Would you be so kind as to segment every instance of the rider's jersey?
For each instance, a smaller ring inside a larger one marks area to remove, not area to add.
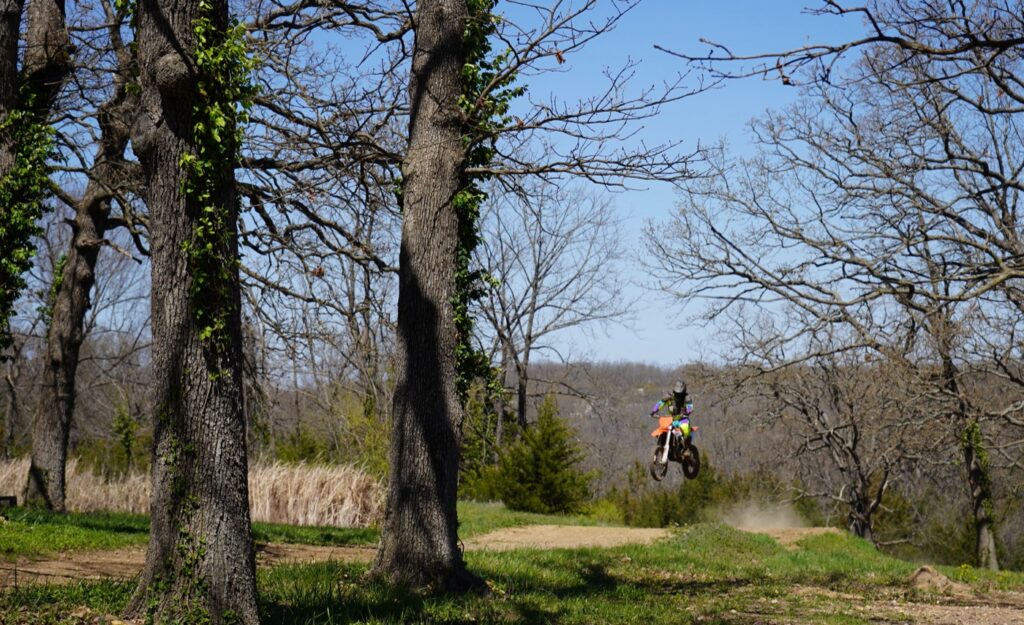
[[[667,408],[671,416],[682,416],[691,414],[693,409],[692,402],[684,396],[682,399],[675,397],[675,394],[669,394],[660,400],[652,409],[652,415],[657,413],[663,408]]]

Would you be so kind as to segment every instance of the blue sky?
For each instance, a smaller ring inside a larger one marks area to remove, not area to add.
[[[563,98],[595,92],[602,87],[601,68],[620,64],[628,57],[642,62],[634,86],[655,84],[686,68],[681,60],[654,49],[654,44],[677,51],[707,53],[708,46],[699,42],[701,37],[727,45],[737,54],[782,50],[806,44],[843,41],[864,31],[859,19],[807,15],[804,7],[817,6],[813,0],[646,0],[622,21],[617,29],[591,44],[589,48],[567,58],[567,73],[529,84],[535,97],[554,87]],[[635,263],[627,272],[633,283],[626,294],[637,303],[637,313],[629,326],[567,332],[556,341],[564,354],[577,358],[638,361],[669,366],[713,357],[715,346],[713,331],[687,323],[687,316],[701,309],[698,301],[683,308],[682,303],[664,298],[650,286],[645,272]],[[694,96],[664,110],[660,116],[647,122],[642,135],[654,139],[684,139],[689,146],[726,139],[733,150],[749,150],[746,128],[750,119],[795,100],[799,90],[771,81],[749,79],[730,82],[720,89]],[[664,219],[675,210],[676,195],[668,186],[652,183],[614,196],[625,223],[627,249],[643,254],[642,228],[647,221]]]

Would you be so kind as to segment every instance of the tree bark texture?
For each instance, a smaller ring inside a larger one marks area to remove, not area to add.
[[[21,18],[24,7],[24,0],[0,0],[0,119],[5,119],[18,105],[19,70],[18,65],[18,48]],[[11,137],[6,133],[0,133],[0,177],[6,176],[10,171],[14,163],[14,148]]]
[[[4,375],[4,383],[7,389],[9,401],[5,413],[5,419],[2,444],[0,442],[0,458],[9,459],[13,457],[14,437],[14,432],[16,425],[20,419],[19,408],[19,398],[16,384],[14,380],[13,371],[15,359],[13,359],[7,363],[7,369]]]
[[[480,582],[466,571],[458,544],[456,507],[460,436],[463,409],[456,388],[455,351],[458,339],[453,307],[459,219],[452,199],[465,184],[461,115],[457,105],[462,88],[460,72],[466,57],[462,37],[467,19],[466,0],[423,0],[417,4],[414,51],[410,89],[409,149],[403,166],[403,224],[400,257],[396,377],[390,457],[390,478],[380,548],[372,571],[394,583],[440,590],[463,590]]]
[[[26,40],[22,78],[37,99],[35,103],[36,113],[44,121],[71,69],[70,54],[70,39],[66,26],[64,0],[30,0],[27,10]]]
[[[187,169],[181,165],[183,155],[197,153],[192,106],[203,106],[197,88],[194,26],[200,3],[169,0],[140,0],[136,33],[142,100],[131,132],[132,144],[142,163],[145,197],[150,214],[152,285],[153,456],[150,542],[142,575],[127,612],[133,617],[149,616],[157,623],[165,622],[258,623],[254,558],[248,502],[242,375],[240,301],[237,266],[232,265],[230,282],[206,275],[202,291],[193,292],[194,272],[184,245],[192,241],[201,206],[182,191]],[[233,182],[233,163],[219,164],[221,180],[215,196],[230,213],[224,226],[231,229],[226,248],[215,250],[226,263],[237,259],[237,208]],[[210,310],[211,302],[223,302],[224,309],[211,311],[225,320],[224,341],[213,348],[201,339],[196,309]],[[227,26],[228,10],[226,0],[216,0],[212,17],[218,27]]]
[[[519,435],[521,436],[528,426],[527,414],[528,402],[528,385],[529,381],[528,374],[528,364],[525,360],[529,355],[525,355],[523,361],[517,367],[517,421],[519,429]]]
[[[871,503],[867,496],[856,494],[850,504],[850,509],[848,513],[848,530],[854,535],[872,542],[874,542],[872,519],[873,513]]]
[[[65,511],[65,470],[70,429],[75,405],[75,379],[83,333],[84,319],[91,304],[90,296],[95,280],[95,267],[108,225],[110,202],[124,172],[124,154],[129,137],[130,122],[138,106],[138,97],[128,88],[124,79],[131,70],[126,50],[121,59],[120,78],[116,81],[114,95],[101,108],[99,116],[100,142],[85,192],[76,205],[71,240],[65,259],[62,276],[53,304],[42,375],[42,394],[33,427],[31,464],[24,496],[26,504],[43,506],[56,511]]]
[[[21,103],[24,93],[15,93],[15,100],[19,106],[30,105],[31,116],[40,122],[46,122],[57,95],[70,72],[70,40],[65,23],[65,8],[63,0],[33,0],[28,4],[23,68],[17,88],[25,87],[33,99]],[[65,469],[68,427],[61,427],[57,424],[44,423],[55,427],[39,427],[48,419],[42,413],[38,413],[33,436],[32,461],[24,492],[25,504],[42,506],[57,511],[64,511]]]

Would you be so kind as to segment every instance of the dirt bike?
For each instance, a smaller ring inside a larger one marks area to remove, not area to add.
[[[693,479],[697,477],[700,467],[700,458],[699,451],[692,441],[692,435],[696,428],[691,426],[687,417],[660,416],[659,421],[659,426],[651,433],[652,437],[657,437],[657,442],[649,469],[651,477],[656,481],[660,481],[667,475],[669,461],[678,462],[681,466],[682,472],[687,479]]]

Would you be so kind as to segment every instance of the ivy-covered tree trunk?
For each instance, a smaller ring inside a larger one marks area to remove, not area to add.
[[[456,505],[462,407],[456,383],[458,335],[454,307],[460,222],[454,198],[465,187],[463,129],[458,101],[462,91],[461,71],[467,58],[462,39],[468,16],[466,0],[423,0],[417,4],[414,51],[409,92],[410,107],[409,146],[403,166],[403,224],[400,256],[396,376],[390,458],[390,478],[380,546],[372,571],[394,583],[444,590],[461,590],[479,582],[466,571],[458,544]]]
[[[969,414],[968,406],[961,396],[961,390],[959,384],[959,371],[951,356],[948,341],[941,340],[949,333],[934,333],[940,338],[939,342],[943,364],[943,385],[946,391],[955,398],[954,424],[961,429],[959,433],[967,484],[972,507],[973,521],[975,529],[978,566],[994,570],[999,568],[995,534],[994,503],[992,493],[990,472],[985,451],[980,422]],[[952,324],[947,319],[946,328]]]
[[[233,169],[237,158],[238,80],[245,80],[243,33],[229,26],[227,0],[180,2],[172,0],[141,0],[136,15],[141,102],[131,137],[143,168],[145,199],[149,210],[152,275],[152,346],[153,451],[150,543],[138,587],[127,610],[131,617],[148,617],[156,623],[195,622],[257,624],[254,557],[249,513],[242,385],[242,356],[237,238],[237,199],[234,194]]]
[[[962,449],[972,507],[976,538],[977,557],[979,567],[995,570],[999,569],[995,532],[994,503],[991,489],[990,472],[982,439],[980,425],[977,419],[969,419],[963,435]]]
[[[24,2],[5,0],[0,5],[0,136],[0,247],[4,252],[0,262],[0,350],[9,347],[11,342],[9,321],[16,301],[25,283],[21,276],[28,268],[35,251],[31,238],[37,233],[36,220],[41,216],[44,198],[50,193],[48,159],[51,145],[48,117],[55,98],[70,70],[70,39],[65,25],[63,0],[34,0],[29,3],[21,70],[18,66],[19,31]]]
[[[95,267],[108,224],[111,198],[125,176],[124,154],[129,136],[130,122],[138,105],[138,97],[127,83],[132,68],[130,51],[117,40],[114,44],[120,64],[112,98],[102,105],[99,117],[100,141],[86,189],[76,205],[70,244],[60,274],[56,275],[42,376],[42,394],[33,427],[33,443],[29,476],[25,492],[25,504],[45,506],[56,511],[65,510],[65,472],[69,433],[75,405],[75,379],[83,335],[84,318],[90,306],[90,293],[95,281]]]

